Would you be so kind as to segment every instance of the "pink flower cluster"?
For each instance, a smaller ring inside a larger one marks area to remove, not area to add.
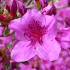
[[[0,70],[34,70],[69,70],[70,68],[70,1],[68,0],[50,0],[52,1],[44,0],[0,0],[0,34]]]

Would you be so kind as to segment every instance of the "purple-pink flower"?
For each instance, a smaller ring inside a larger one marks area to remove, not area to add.
[[[43,14],[39,11],[35,9],[31,10],[27,10],[27,13],[22,17],[11,21],[9,25],[9,28],[14,30],[17,34],[18,35],[18,39],[20,40],[14,47],[11,52],[11,58],[16,61],[19,62],[26,61],[37,55],[38,56],[42,59],[47,60],[54,61],[52,60],[57,60],[59,56],[60,51],[61,49],[59,44],[56,40],[55,38],[57,33],[57,23],[55,18],[52,14],[52,16],[46,15],[41,15]]]
[[[12,35],[5,37],[0,37],[0,48],[3,49],[7,46],[6,45],[10,43],[12,38]]]
[[[55,6],[58,8],[65,7],[68,5],[68,0],[57,0],[59,1],[55,2]]]
[[[56,39],[58,40],[61,46],[61,47],[65,49],[70,48],[70,27],[66,28],[64,28],[60,30],[58,30]]]

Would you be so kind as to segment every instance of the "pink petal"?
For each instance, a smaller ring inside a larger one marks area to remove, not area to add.
[[[51,40],[49,40],[46,38],[46,34],[43,39],[43,44],[42,45],[38,44],[37,43],[37,48],[36,49],[39,57],[43,59],[47,60],[47,59],[51,61],[56,60],[58,59],[60,51],[61,51],[60,45],[58,43],[55,39]]]
[[[70,27],[66,28],[64,28],[58,31],[57,36],[56,38],[59,43],[60,43],[61,47],[64,47],[62,48],[66,49],[70,47]]]
[[[34,47],[33,48],[30,44],[29,46],[30,42],[30,41],[27,42],[19,41],[14,47],[11,52],[11,58],[17,62],[21,62],[26,61],[30,59],[36,55],[36,53]]]
[[[21,18],[17,18],[19,19],[12,20],[9,25],[9,28],[14,30],[15,32],[16,30],[17,35],[18,35],[20,40],[24,40],[24,35],[23,28],[22,19]]]
[[[9,44],[10,43],[12,39],[12,35],[5,37],[0,37],[0,48],[4,49],[5,48],[5,44]]]
[[[58,59],[59,55],[61,49],[59,44],[54,40],[55,41],[52,41],[48,43],[46,43],[42,45],[37,45],[38,47],[37,48],[38,56],[43,59],[53,61]]]
[[[35,16],[36,11],[37,12],[39,11],[34,9],[31,11],[32,10],[28,10],[26,14],[21,18],[16,19],[11,21],[9,25],[9,28],[14,30],[14,32],[15,30],[18,35],[20,40],[26,40],[24,37],[24,28],[26,28],[28,24],[29,24],[31,19],[33,18],[31,18],[34,14]],[[31,14],[32,14],[32,15],[31,16]]]
[[[56,19],[53,15],[51,16],[46,15],[45,18],[46,16],[46,22],[48,29],[49,30],[52,26],[57,25],[56,20]],[[57,29],[57,26],[56,27]]]
[[[56,2],[55,3],[56,8],[59,8],[67,6],[68,2],[67,0],[59,0],[60,1]],[[56,1],[57,1],[57,0],[56,0]]]
[[[63,48],[65,49],[70,48],[70,41],[61,41],[60,44],[62,47]]]
[[[48,16],[47,16],[46,23],[48,23],[47,27],[47,31],[46,38],[48,40],[52,40],[56,37],[57,31],[57,23],[53,15],[52,17]]]
[[[15,30],[16,32],[16,30],[21,31],[22,30],[22,26],[20,26],[18,25],[23,25],[19,23],[23,22],[21,20],[21,18],[17,18],[19,19],[15,19],[10,22],[9,27],[10,28]],[[19,26],[19,28],[17,27]]]

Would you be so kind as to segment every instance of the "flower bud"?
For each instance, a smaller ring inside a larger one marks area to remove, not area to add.
[[[46,0],[39,0],[40,4],[40,5],[42,9],[48,5],[48,1]]]
[[[70,0],[68,0],[68,4],[70,7]]]
[[[12,16],[16,16],[17,6],[16,0],[11,0],[10,5],[10,13]]]
[[[50,2],[50,4],[48,6],[43,9],[42,14],[47,15],[52,15],[52,14],[56,15],[56,9],[53,3],[54,2]]]
[[[19,13],[23,16],[26,12],[27,11],[23,3],[24,2],[18,1],[17,2],[17,6]]]

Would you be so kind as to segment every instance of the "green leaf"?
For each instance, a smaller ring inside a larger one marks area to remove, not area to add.
[[[5,66],[5,62],[2,62],[3,68]]]
[[[23,2],[27,2],[27,0],[23,0]]]
[[[37,65],[40,66],[41,62],[39,61],[37,61]]]
[[[6,70],[10,70],[11,66],[10,67],[10,63],[9,63],[6,69]]]
[[[7,28],[5,32],[5,36],[9,35],[10,30],[7,26]]]
[[[8,44],[8,49],[10,49],[12,45],[13,44]]]
[[[14,31],[12,34],[12,39],[10,43],[8,45],[7,43],[7,48],[10,49],[14,40]]]
[[[41,8],[39,0],[35,0],[36,2],[36,4],[39,10],[41,10]]]
[[[9,14],[8,10],[5,9],[4,12],[5,14]]]
[[[27,61],[23,62],[21,63],[27,65],[30,63]]]
[[[61,22],[61,20],[56,20],[59,22]]]

